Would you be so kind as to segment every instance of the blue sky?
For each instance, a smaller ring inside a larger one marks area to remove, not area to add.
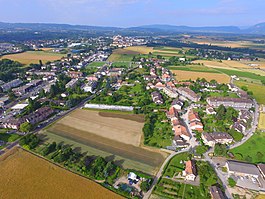
[[[125,27],[152,24],[188,25],[191,26],[208,26],[231,25],[244,26],[253,25],[261,22],[265,22],[265,0],[0,0],[0,21],[7,22],[35,22],[56,23],[79,24],[89,25],[112,26]]]

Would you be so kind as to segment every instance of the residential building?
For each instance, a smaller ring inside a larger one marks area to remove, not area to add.
[[[206,109],[206,113],[210,115],[215,115],[216,113],[216,112],[212,106],[207,106]]]
[[[263,179],[265,180],[265,164],[260,163],[260,164],[257,165],[258,168]]]
[[[195,181],[196,175],[197,177],[197,172],[196,165],[194,160],[190,160],[186,162],[185,165],[185,169],[182,174],[185,178],[185,180],[194,181]]]
[[[175,99],[174,99],[171,104],[176,110],[180,111],[182,108],[184,104],[182,101]]]
[[[67,88],[72,88],[77,85],[78,81],[78,79],[72,79],[64,86]]]
[[[226,133],[217,132],[211,133],[207,133],[203,132],[201,137],[205,145],[207,145],[211,147],[214,147],[216,143],[225,144],[229,144],[233,142],[233,137]]]
[[[167,118],[171,120],[178,119],[178,113],[177,108],[176,110],[173,106],[171,107],[170,107],[169,111],[166,112]]]
[[[69,77],[76,79],[83,77],[83,73],[79,71],[69,71],[68,74]]]
[[[220,188],[216,186],[211,186],[210,189],[210,194],[212,199],[226,199],[225,195],[224,194]]]
[[[201,132],[203,131],[203,125],[199,117],[198,113],[192,110],[190,110],[188,114],[189,125],[190,125],[191,130],[195,130]]]
[[[84,85],[82,89],[86,92],[88,92],[93,93],[97,87],[97,82],[95,81],[89,81],[88,83]]]
[[[196,94],[195,92],[190,89],[186,87],[179,87],[177,90],[178,93],[182,95],[186,98],[194,102],[198,102],[200,99],[201,98],[200,95]]]
[[[207,98],[207,100],[206,100],[209,105],[215,108],[221,106],[219,105],[224,105],[226,107],[232,107],[236,109],[250,109],[253,105],[253,101],[251,99],[239,98],[221,97],[209,97],[211,98]]]
[[[13,80],[9,82],[2,85],[1,86],[1,87],[3,91],[4,92],[5,92],[11,89],[12,88],[14,88],[20,86],[23,82],[23,81],[19,79],[14,79],[16,80]]]
[[[151,93],[152,99],[155,104],[159,104],[160,105],[164,103],[162,96],[159,92],[156,91]]]
[[[168,87],[163,87],[163,90],[166,95],[171,98],[177,98],[178,97],[178,93],[177,93],[176,89],[175,89]]]

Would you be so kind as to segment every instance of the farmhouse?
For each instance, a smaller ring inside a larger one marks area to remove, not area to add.
[[[160,105],[164,103],[162,96],[159,92],[156,91],[151,93],[152,99],[155,104],[159,104]]]
[[[226,167],[229,175],[232,175],[246,177],[252,177],[258,179],[258,178],[260,174],[259,169],[253,164],[252,164],[241,162],[229,160],[226,163]]]
[[[233,139],[230,135],[226,133],[215,132],[213,133],[202,133],[202,136],[201,137],[205,145],[207,145],[211,147],[214,147],[216,143],[225,144],[227,144],[232,143]]]
[[[179,87],[177,90],[178,93],[182,95],[186,98],[194,102],[198,102],[200,100],[200,96],[190,89],[186,87]]]
[[[236,109],[250,109],[253,105],[253,101],[251,99],[239,98],[220,97],[219,97],[209,97],[211,98],[207,98],[207,100],[206,100],[209,105],[215,108],[221,106],[219,105],[224,105],[226,107],[232,107]]]
[[[186,165],[185,168],[185,169],[182,174],[185,178],[185,180],[194,181],[197,175],[196,165],[194,160],[190,160],[188,161],[187,161],[185,165]]]

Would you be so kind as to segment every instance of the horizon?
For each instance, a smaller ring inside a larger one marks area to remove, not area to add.
[[[29,0],[26,2],[22,0],[9,1],[5,0],[0,0],[2,8],[0,14],[1,21],[8,23],[44,23],[59,24],[82,25],[114,27],[118,27],[122,28],[149,25],[161,25],[184,26],[200,27],[209,26],[228,26],[247,27],[264,22],[265,16],[262,8],[265,7],[265,2],[261,0],[248,1],[246,0],[205,0],[201,2],[190,0],[183,2],[173,1],[167,0],[163,1],[157,0],[141,0],[111,0],[55,0]]]

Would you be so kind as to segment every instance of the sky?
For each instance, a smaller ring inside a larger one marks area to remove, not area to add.
[[[265,22],[265,0],[0,0],[0,22],[7,22],[54,23],[104,26],[127,27],[155,24],[184,25],[191,26],[213,26],[234,25],[242,27],[254,25],[258,23]]]

